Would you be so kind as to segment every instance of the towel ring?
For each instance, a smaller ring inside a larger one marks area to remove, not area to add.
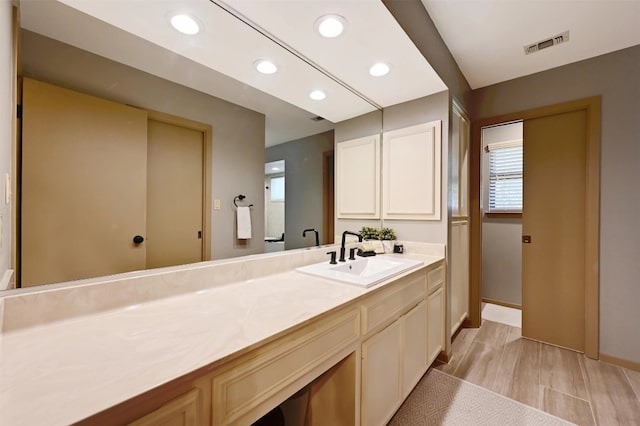
[[[243,201],[246,197],[245,195],[241,194],[240,194],[235,197],[234,196],[233,202],[236,208],[238,208],[239,207],[237,203],[238,199],[239,201]],[[251,204],[247,207],[253,207],[253,204]]]

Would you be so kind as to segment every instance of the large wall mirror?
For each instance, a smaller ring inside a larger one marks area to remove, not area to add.
[[[381,2],[336,2],[312,1],[303,3],[202,0],[148,2],[61,0],[18,0],[19,75],[22,81],[19,147],[18,226],[13,244],[22,287],[207,260],[228,258],[265,252],[265,239],[279,239],[267,233],[265,163],[284,161],[283,249],[294,249],[329,243],[345,228],[356,230],[363,224],[336,220],[333,216],[333,149],[336,143],[383,131],[382,109],[443,91],[447,88]],[[313,23],[329,11],[348,18],[347,37],[336,40],[319,37]],[[182,14],[193,16],[200,32],[193,35],[179,33],[170,25],[171,17]],[[392,73],[382,79],[368,70],[382,56],[390,62]],[[259,73],[256,65],[266,58],[279,68],[275,74]],[[249,207],[251,232],[235,218]],[[186,205],[190,206],[190,220],[168,214]],[[55,275],[40,273],[51,265],[71,274]],[[99,223],[105,238],[82,227]],[[323,100],[309,94],[321,89],[326,96]],[[31,250],[38,238],[48,243]],[[60,194],[51,190],[51,183],[62,187]],[[181,141],[191,139],[191,151]],[[107,252],[117,245],[121,253]]]
[[[266,229],[265,162],[286,161],[286,208],[283,249],[316,246],[313,234],[302,235],[305,228],[318,231],[320,244],[333,243],[333,162],[334,128],[337,121],[377,111],[379,107],[366,101],[304,59],[258,31],[255,24],[243,22],[228,5],[203,0],[187,2],[201,27],[201,37],[180,34],[170,27],[168,15],[184,6],[178,2],[122,2],[24,1],[19,2],[19,74],[23,83],[21,221],[16,241],[22,266],[20,276],[23,287],[104,275],[121,272],[264,252]],[[202,213],[191,228],[173,216],[152,219],[150,211],[160,208],[152,198],[167,197],[160,205],[185,205],[187,201],[171,198],[170,194],[182,194],[194,186],[183,178],[199,166],[203,168],[191,178],[202,181],[202,196],[193,209]],[[141,151],[130,141],[114,152],[103,151],[99,139],[128,138],[138,130],[127,127],[142,110],[148,146]],[[188,155],[172,151],[170,139],[190,132],[206,141],[195,148],[203,156],[187,161]],[[237,238],[236,209],[237,204],[251,206],[252,230],[251,239]],[[245,53],[249,48],[254,59],[270,58],[285,72],[272,80],[256,71]],[[331,97],[324,105],[308,99],[308,87],[326,87]],[[158,248],[166,230],[187,234],[192,241],[175,243],[177,236]],[[187,248],[163,259],[167,247],[196,245],[193,254],[183,255]],[[105,182],[90,183],[97,169],[108,174]],[[95,225],[99,217],[106,232],[91,233],[86,227]],[[52,195],[51,182],[64,186],[63,195]],[[142,177],[143,184],[124,183],[128,175]],[[109,216],[117,204],[126,206],[115,219]],[[50,138],[62,129],[62,146]],[[121,106],[124,111],[109,113],[110,104]],[[144,218],[137,220],[132,206],[143,212]],[[116,239],[121,254],[111,253]],[[112,114],[124,114],[108,125]],[[94,110],[80,112],[85,102]],[[66,131],[80,122],[80,129]],[[159,142],[150,143],[152,133]],[[110,125],[119,129],[112,135]],[[156,164],[155,157],[166,157]],[[95,99],[106,102],[96,106]],[[145,187],[135,193],[136,185]],[[63,157],[67,163],[56,164]]]

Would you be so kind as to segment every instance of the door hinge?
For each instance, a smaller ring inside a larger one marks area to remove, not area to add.
[[[18,119],[22,119],[22,115],[23,111],[22,105],[18,104],[16,106],[16,116]]]
[[[198,239],[202,239],[202,231],[200,230],[197,235],[198,235]]]

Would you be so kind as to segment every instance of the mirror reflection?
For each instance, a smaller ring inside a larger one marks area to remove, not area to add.
[[[334,123],[224,76],[205,92],[189,87],[189,82],[208,70],[171,52],[157,53],[159,48],[144,39],[116,46],[125,56],[146,59],[156,67],[138,68],[52,38],[51,25],[59,25],[61,33],[82,30],[84,38],[104,39],[103,23],[72,22],[69,15],[59,21],[35,2],[23,2],[23,24],[28,24],[20,31],[21,59],[19,75],[23,80],[22,224],[19,230],[22,287],[106,275],[121,272],[259,253],[268,248],[292,249],[316,245],[315,231],[321,244],[333,242],[333,167]],[[285,161],[283,200],[267,200],[265,162]],[[252,238],[239,239],[233,198],[239,194],[246,194],[246,205],[251,204]],[[263,105],[258,111],[225,99],[230,86],[235,88],[234,101],[259,98]],[[277,227],[268,221],[271,204],[279,202],[284,218]],[[37,20],[47,20],[48,31],[36,32]],[[181,77],[177,82],[157,75],[173,73]],[[264,240],[283,239],[278,246]],[[186,196],[191,190],[191,201],[176,196]],[[183,150],[189,137],[191,149]],[[120,39],[106,38],[116,44]]]
[[[270,162],[265,164],[265,253],[282,251],[285,250],[285,203],[286,205],[285,190],[286,185],[285,176],[285,160],[281,160]]]

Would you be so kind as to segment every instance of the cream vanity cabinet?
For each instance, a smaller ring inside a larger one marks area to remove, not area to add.
[[[185,426],[199,426],[201,420],[199,416],[201,408],[199,402],[199,389],[194,389],[179,397],[178,397],[139,419],[130,423],[130,426],[154,426],[158,425]]]
[[[386,424],[424,374],[444,346],[444,266],[441,262],[435,269],[413,273],[399,280],[397,284],[364,300],[362,306],[363,341],[362,346],[362,371],[361,424],[366,425]]]
[[[444,347],[444,284],[445,270],[444,261],[439,261],[368,293],[337,309],[332,310],[289,330],[158,388],[80,422],[79,424],[129,424],[139,426],[162,425],[246,425],[251,424],[302,389],[307,389],[305,425],[382,425],[387,423]]]

